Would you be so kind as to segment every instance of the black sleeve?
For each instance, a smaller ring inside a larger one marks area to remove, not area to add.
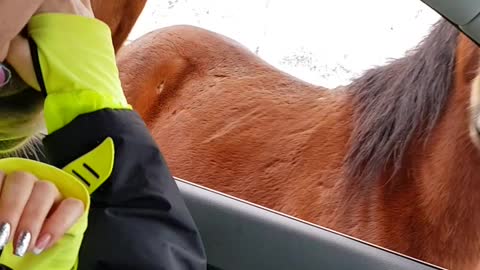
[[[166,269],[170,270],[197,269],[206,269],[206,257],[199,233],[161,154],[159,149],[141,118],[133,111],[107,109],[78,117],[65,127],[44,138],[45,150],[50,163],[61,168],[96,147],[108,137],[113,139],[115,146],[115,161],[111,177],[98,189],[92,195],[88,226],[79,255],[79,270],[119,270],[123,269],[152,270]]]

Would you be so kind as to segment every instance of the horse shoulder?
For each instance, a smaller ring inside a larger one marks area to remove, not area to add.
[[[140,112],[148,110],[153,106],[158,106],[159,99],[163,103],[173,96],[178,96],[179,91],[188,91],[188,97],[193,99],[193,95],[197,95],[199,89],[210,89],[209,85],[215,84],[220,81],[228,82],[231,77],[235,83],[242,78],[247,78],[251,81],[263,74],[270,76],[276,73],[271,71],[274,69],[239,43],[222,35],[197,27],[186,25],[178,25],[158,29],[143,36],[124,47],[117,53],[117,60],[124,89],[128,99]],[[196,87],[185,87],[186,82],[194,83]],[[249,85],[243,84],[243,88],[247,89]],[[284,74],[279,76],[284,80]]]

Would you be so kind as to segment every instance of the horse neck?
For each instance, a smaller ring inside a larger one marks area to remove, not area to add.
[[[127,38],[144,8],[147,0],[92,0],[91,2],[94,13],[97,18],[103,21],[110,27],[112,34],[113,44],[116,52],[119,50]]]
[[[476,71],[478,56],[476,48],[465,36],[460,36],[456,57],[456,65],[452,92],[442,117],[425,144],[419,145],[425,147],[425,151],[411,151],[413,156],[411,164],[418,194],[419,209],[427,214],[422,216],[422,220],[417,221],[430,237],[420,240],[432,243],[423,246],[437,249],[434,254],[455,257],[449,258],[451,265],[443,266],[458,268],[458,264],[470,264],[477,260],[480,246],[480,215],[476,214],[480,209],[480,176],[479,172],[480,164],[480,152],[474,145],[469,135],[470,121],[470,94],[471,82]]]

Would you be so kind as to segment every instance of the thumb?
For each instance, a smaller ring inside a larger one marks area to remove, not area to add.
[[[40,87],[35,74],[31,53],[29,44],[27,39],[19,35],[18,35],[11,41],[10,46],[6,60],[15,70],[22,79],[30,86],[36,90],[40,91]]]

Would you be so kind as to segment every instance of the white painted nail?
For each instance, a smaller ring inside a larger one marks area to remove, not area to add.
[[[14,253],[16,256],[23,257],[25,254],[29,246],[31,239],[31,233],[27,231],[23,231],[25,232],[22,232],[17,242]]]
[[[0,250],[4,248],[8,242],[10,235],[11,231],[11,227],[10,224],[5,222],[0,225]]]

